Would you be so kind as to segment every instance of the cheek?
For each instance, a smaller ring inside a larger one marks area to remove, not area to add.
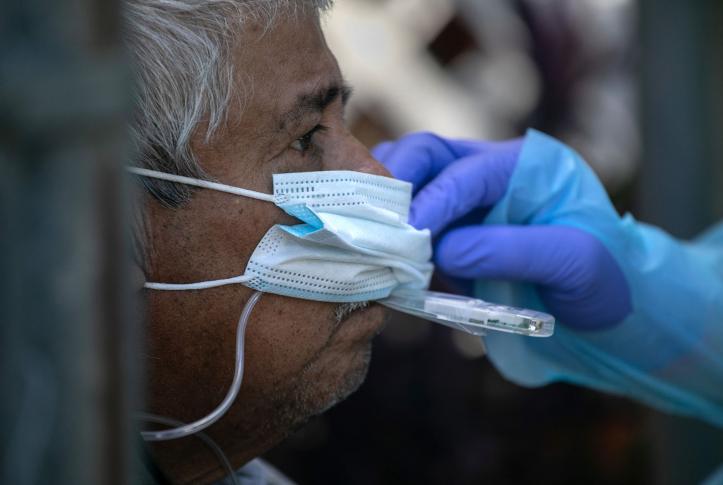
[[[149,281],[172,283],[195,282],[232,277],[242,274],[246,264],[259,241],[270,227],[281,218],[282,211],[270,203],[206,191],[198,193],[189,206],[176,210],[153,206],[154,219],[152,223],[152,269],[148,277]]]
[[[242,273],[248,261],[259,242],[270,227],[278,222],[280,210],[271,204],[258,201],[240,200],[236,199],[230,204],[219,207],[213,212],[218,215],[209,222],[207,237],[201,237],[199,243],[207,247],[210,254],[209,263],[218,268],[230,276]]]
[[[326,347],[334,333],[333,304],[298,300],[264,293],[253,314],[246,334],[247,338],[246,366],[249,388],[272,388],[284,383],[292,382],[311,361]]]

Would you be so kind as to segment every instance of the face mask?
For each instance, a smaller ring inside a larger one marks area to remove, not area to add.
[[[330,302],[352,302],[382,299],[397,290],[414,290],[427,288],[433,270],[430,232],[417,230],[406,222],[411,201],[411,184],[386,177],[350,171],[330,171],[277,174],[273,176],[274,195],[267,194],[201,180],[137,168],[129,168],[135,174],[224,192],[271,202],[304,223],[292,226],[274,225],[263,237],[250,258],[243,275],[217,280],[186,284],[147,283],[145,287],[160,290],[196,290],[231,284],[242,284],[259,291],[297,298]]]

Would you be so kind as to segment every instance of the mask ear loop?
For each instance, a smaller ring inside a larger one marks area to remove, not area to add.
[[[160,283],[146,282],[144,288],[165,291],[192,290],[199,290],[213,288],[226,285],[235,284],[242,284],[252,279],[252,277],[244,275],[234,277],[225,279],[183,284]]]
[[[152,178],[204,188],[265,201],[275,203],[275,195],[250,190],[214,182],[186,177],[178,175],[135,167],[125,167],[129,172],[140,176]]]
[[[203,188],[214,190],[239,196],[247,197],[269,202],[276,203],[278,199],[273,195],[214,182],[203,180],[137,167],[125,167],[128,172],[139,176],[151,178]],[[252,278],[243,274],[239,276],[217,280],[194,283],[181,284],[146,282],[143,286],[148,289],[168,291],[191,290],[200,290],[233,284],[241,284],[248,281]]]
[[[236,354],[235,369],[232,383],[225,397],[218,407],[206,416],[194,422],[175,428],[152,431],[141,431],[141,437],[147,441],[163,441],[181,438],[194,434],[208,427],[217,421],[226,413],[237,396],[242,383],[244,370],[244,353],[245,331],[251,314],[262,293],[256,290],[245,305],[238,322],[236,341]],[[139,418],[144,419],[142,414]]]

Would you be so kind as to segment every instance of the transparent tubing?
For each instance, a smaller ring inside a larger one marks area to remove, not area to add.
[[[243,379],[244,367],[244,347],[246,326],[254,307],[262,295],[257,290],[250,298],[245,305],[238,322],[236,341],[236,354],[235,369],[232,383],[226,396],[216,409],[206,416],[194,422],[175,428],[153,431],[142,431],[141,435],[145,441],[162,441],[176,439],[188,436],[198,432],[210,426],[223,416],[237,397]]]
[[[230,481],[232,485],[241,485],[239,480],[232,466],[224,452],[217,443],[206,434],[200,431],[193,436],[201,440],[202,440],[217,457],[222,467],[226,472],[228,477],[225,481]],[[183,426],[185,423],[167,417],[144,413],[143,413],[138,416],[144,421],[151,422],[171,426]]]

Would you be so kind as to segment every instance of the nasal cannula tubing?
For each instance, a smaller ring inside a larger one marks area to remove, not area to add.
[[[162,441],[176,439],[188,436],[207,428],[221,418],[227,411],[236,398],[242,383],[244,370],[244,347],[246,327],[253,309],[261,296],[261,292],[256,291],[250,298],[245,305],[238,322],[236,340],[236,354],[235,369],[232,383],[223,401],[208,415],[194,422],[174,428],[154,431],[142,431],[141,435],[145,441]]]
[[[223,469],[226,471],[227,475],[226,481],[230,481],[232,485],[241,485],[239,479],[236,474],[226,455],[217,443],[209,436],[201,431],[194,434],[194,436],[203,441],[216,456]],[[172,426],[183,426],[185,423],[163,416],[159,416],[142,412],[138,417],[144,421],[153,422],[160,424]]]

